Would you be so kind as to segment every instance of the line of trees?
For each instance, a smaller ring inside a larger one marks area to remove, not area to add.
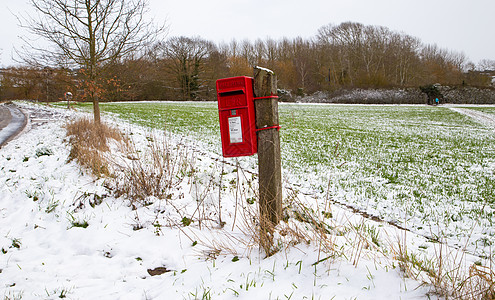
[[[117,60],[112,60],[102,65],[99,70],[102,84],[100,99],[104,101],[143,100],[215,100],[215,79],[233,76],[252,76],[252,67],[258,65],[273,69],[278,76],[278,87],[295,95],[309,94],[319,91],[332,91],[351,88],[371,88],[416,87],[437,83],[444,85],[466,85],[482,87],[490,87],[492,74],[480,71],[495,70],[495,61],[484,60],[477,65],[470,63],[464,54],[439,48],[435,45],[425,45],[419,39],[406,34],[392,31],[382,26],[368,26],[353,22],[347,22],[337,25],[330,24],[320,28],[313,38],[259,39],[253,42],[246,40],[217,44],[199,37],[173,37],[156,42],[140,54],[130,53]],[[15,97],[44,99],[45,87],[51,85],[53,91],[56,86],[72,91],[78,99],[83,99],[85,94],[80,81],[84,69],[70,71],[59,68],[49,74],[40,69],[18,68],[4,74],[2,81],[4,92],[8,87],[21,86],[15,79],[9,78],[8,74],[23,77],[18,73],[39,73],[40,80],[46,80],[46,85],[38,83],[37,93],[28,92],[36,89],[22,86],[23,93]],[[58,74],[65,72],[66,76]]]

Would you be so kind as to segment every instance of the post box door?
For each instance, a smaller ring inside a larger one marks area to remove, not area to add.
[[[248,77],[235,77],[231,78],[221,79],[217,81],[217,90],[219,114],[223,156],[228,157],[247,156],[255,154],[257,150],[256,130],[253,97],[252,78]]]
[[[222,138],[222,151],[224,156],[226,157],[247,156],[255,154],[257,149],[252,145],[256,145],[256,135],[251,134],[253,130],[255,130],[249,120],[249,113],[247,108],[239,108],[241,109],[224,110],[220,112],[220,127]]]

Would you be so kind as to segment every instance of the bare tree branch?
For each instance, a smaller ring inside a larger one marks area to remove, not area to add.
[[[109,62],[114,62],[145,48],[150,45],[165,32],[166,26],[156,27],[153,22],[144,18],[148,5],[146,0],[29,0],[30,4],[36,9],[36,14],[19,19],[22,27],[26,28],[33,34],[47,41],[52,47],[46,48],[36,46],[34,42],[25,40],[27,50],[18,54],[27,64],[46,65],[57,65],[63,62],[72,67],[83,68],[87,70],[88,81],[98,84],[99,76],[99,70]],[[94,92],[93,97],[95,121],[99,122],[98,94]]]

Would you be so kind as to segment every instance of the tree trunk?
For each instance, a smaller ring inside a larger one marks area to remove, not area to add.
[[[86,1],[86,7],[88,19],[87,24],[89,39],[89,45],[90,51],[89,60],[90,82],[92,86],[91,96],[93,104],[94,121],[98,126],[100,123],[100,112],[98,95],[97,76],[97,72],[96,41],[95,30],[93,27],[92,8],[92,1]]]

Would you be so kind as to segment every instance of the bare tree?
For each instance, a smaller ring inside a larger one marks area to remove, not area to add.
[[[481,59],[477,65],[477,69],[480,71],[495,71],[495,60],[485,59]]]
[[[21,19],[21,25],[37,36],[41,37],[50,43],[51,48],[44,48],[28,43],[28,50],[20,54],[26,62],[33,64],[63,65],[80,67],[85,70],[88,97],[92,100],[94,109],[94,119],[96,123],[100,123],[100,116],[98,92],[100,70],[107,64],[116,61],[125,56],[138,51],[153,41],[160,33],[164,32],[165,26],[156,28],[151,20],[147,21],[144,17],[148,6],[147,0],[28,0],[38,14]]]
[[[462,53],[451,51],[439,47],[435,44],[428,44],[423,47],[420,54],[425,74],[425,78],[431,82],[438,82],[448,84],[459,84],[461,81],[461,75],[466,62],[466,56]]]
[[[266,65],[269,69],[273,69],[277,60],[277,42],[271,38],[267,38],[265,42],[266,48]]]
[[[304,92],[306,89],[307,82],[310,76],[310,52],[311,46],[309,42],[304,40],[300,37],[293,39],[293,64],[298,78],[299,88],[302,89],[301,92]]]
[[[248,58],[244,56],[244,50],[243,52],[244,44],[234,39],[228,44],[229,48],[227,60],[227,65],[232,76],[241,76],[239,75],[252,76],[252,67],[249,63]]]
[[[389,76],[389,82],[400,86],[404,86],[411,83],[417,76],[419,65],[420,65],[418,54],[421,44],[420,39],[401,33],[391,33],[390,38],[389,46],[385,54],[386,57],[385,62]]]
[[[167,66],[171,74],[173,74],[180,90],[181,94],[182,100],[195,100],[201,85],[200,73],[204,72],[204,66],[205,62],[212,50],[213,44],[198,37],[192,38],[181,36],[179,37],[171,37],[163,46],[163,55],[167,62]]]
[[[261,39],[257,39],[254,43],[253,49],[254,63],[259,66],[265,65],[267,50],[265,44]]]

